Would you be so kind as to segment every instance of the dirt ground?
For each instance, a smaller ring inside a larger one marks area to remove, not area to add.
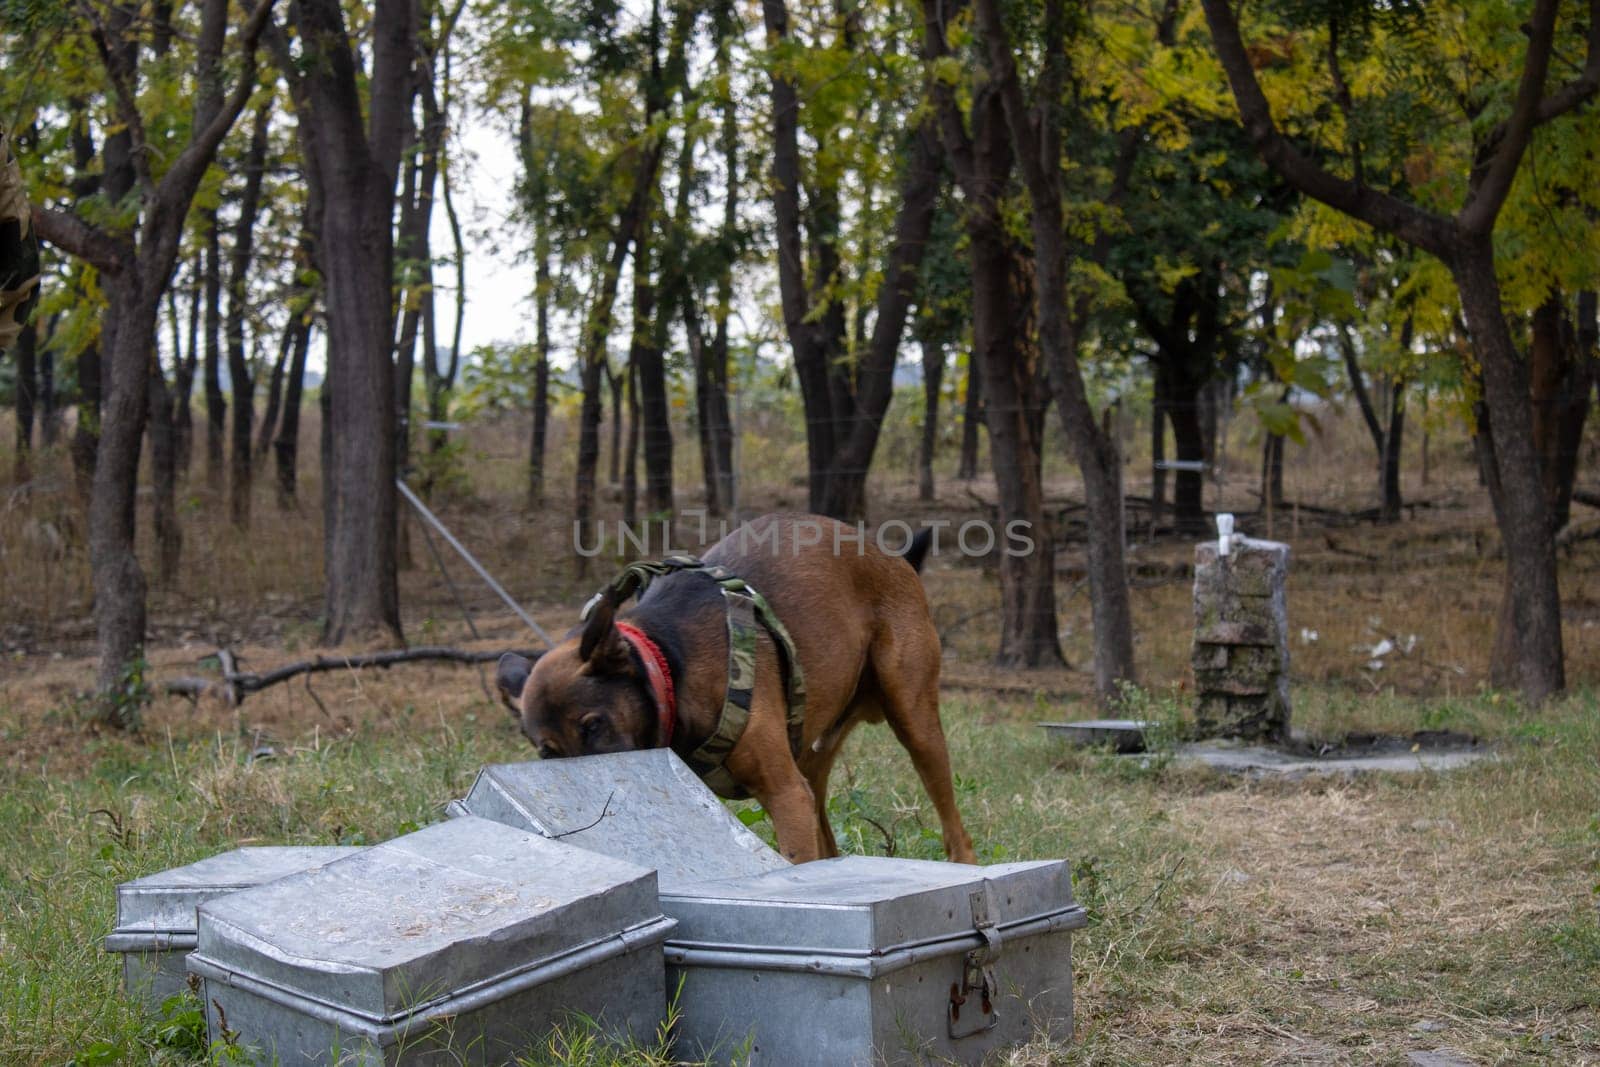
[[[1600,1063],[1600,776],[1593,767],[1600,736],[1592,687],[1600,675],[1600,513],[1578,510],[1561,557],[1568,670],[1576,695],[1537,714],[1486,688],[1488,651],[1501,580],[1498,539],[1460,439],[1437,438],[1429,486],[1407,486],[1414,509],[1403,524],[1380,528],[1352,517],[1372,496],[1359,439],[1335,433],[1317,449],[1291,452],[1288,513],[1258,510],[1248,436],[1236,433],[1236,473],[1207,486],[1206,506],[1237,510],[1245,531],[1289,540],[1294,552],[1289,592],[1297,726],[1321,737],[1363,730],[1457,729],[1496,740],[1507,755],[1493,765],[1435,778],[1263,786],[1168,769],[1140,773],[1102,757],[1051,751],[1031,722],[1088,716],[1089,608],[1078,543],[1057,553],[1064,669],[1027,672],[992,667],[998,593],[992,569],[946,554],[930,561],[925,586],[945,644],[945,713],[974,835],[1011,855],[1069,855],[1097,921],[1078,943],[1079,1036],[1070,1049],[1029,1047],[1015,1062],[1402,1063],[1406,1052],[1450,1046],[1474,1062]],[[106,733],[87,722],[79,696],[92,678],[92,623],[78,507],[59,457],[45,462],[32,492],[0,493],[0,756],[8,789],[52,778],[86,781],[214,738],[218,752],[269,749],[290,764],[343,744],[454,743],[467,736],[504,759],[523,750],[482,669],[436,664],[317,674],[249,696],[242,706],[157,695],[136,737]],[[315,481],[303,488],[304,508],[283,513],[263,491],[248,534],[228,526],[197,473],[184,498],[187,569],[175,588],[153,590],[147,683],[216,675],[215,650],[226,645],[254,672],[318,654],[321,535]],[[562,633],[611,567],[598,560],[586,578],[574,574],[564,499],[533,515],[522,509],[518,424],[480,427],[464,447],[470,490],[439,494],[439,514],[551,633]],[[1150,535],[1132,510],[1130,530],[1139,671],[1152,700],[1182,711],[1188,678],[1190,541]],[[446,582],[415,526],[401,586],[408,641],[489,650],[539,644],[453,557]],[[859,741],[838,781],[912,852],[929,813],[902,757],[884,737]],[[994,495],[991,482],[943,480],[938,502],[917,502],[910,467],[893,443],[872,499],[875,518],[983,518]],[[752,509],[800,506],[804,491],[775,477],[752,493]],[[1051,461],[1049,489],[1067,527],[1077,493],[1064,462]],[[768,470],[793,469],[793,441],[749,449]],[[872,827],[841,810],[862,851],[885,847]],[[223,793],[245,779],[208,770]],[[677,536],[695,548],[694,520],[683,520]],[[440,803],[460,783],[437,783]],[[552,484],[571,480],[556,463]],[[1372,656],[1384,638],[1397,650]],[[693,456],[679,457],[691,483]]]

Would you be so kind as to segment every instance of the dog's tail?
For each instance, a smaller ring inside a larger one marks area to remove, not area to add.
[[[925,528],[913,536],[909,546],[903,554],[903,558],[920,574],[927,554],[932,543],[934,531],[930,528]]]

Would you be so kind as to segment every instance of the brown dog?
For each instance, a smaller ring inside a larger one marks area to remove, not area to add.
[[[748,724],[723,764],[730,777],[760,801],[772,818],[781,852],[796,863],[839,854],[826,811],[827,785],[833,762],[850,731],[862,721],[886,721],[908,752],[941,820],[945,851],[953,861],[976,862],[956,805],[938,703],[940,643],[917,572],[928,543],[920,536],[903,558],[884,554],[868,535],[863,544],[853,540],[856,530],[821,516],[761,517],[715,544],[702,558],[741,577],[764,596],[792,637],[808,690],[798,759],[791,751],[781,657],[765,629],[760,633]],[[598,600],[585,623],[534,663],[512,653],[501,659],[497,681],[531,742],[548,758],[661,747],[666,731],[680,756],[695,751],[716,729],[728,686],[728,631],[721,589],[703,573],[679,572],[655,579],[634,608],[618,617],[610,599]],[[675,698],[675,722],[661,714],[661,683],[652,688],[647,659],[663,662],[670,674],[668,704]],[[618,620],[637,628],[635,636],[625,637]]]

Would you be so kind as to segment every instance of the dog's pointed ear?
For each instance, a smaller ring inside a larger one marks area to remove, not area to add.
[[[628,661],[627,647],[624,639],[615,626],[616,603],[608,596],[602,596],[593,605],[586,617],[579,648],[580,659],[590,665],[591,669],[602,673],[625,666]]]
[[[531,661],[516,653],[507,652],[498,660],[496,672],[497,687],[504,702],[514,715],[520,716],[521,712],[519,705],[521,695],[531,671],[532,665]]]

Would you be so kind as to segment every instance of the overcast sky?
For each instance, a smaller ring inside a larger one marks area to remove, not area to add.
[[[534,339],[532,302],[533,264],[516,260],[530,239],[527,230],[511,221],[520,161],[508,133],[486,121],[482,113],[472,109],[454,131],[454,186],[452,191],[462,223],[467,254],[467,301],[461,341],[464,352],[492,342],[530,342]],[[431,246],[435,256],[447,258],[434,269],[440,345],[448,345],[454,321],[455,279],[451,234],[440,188],[432,219]]]

